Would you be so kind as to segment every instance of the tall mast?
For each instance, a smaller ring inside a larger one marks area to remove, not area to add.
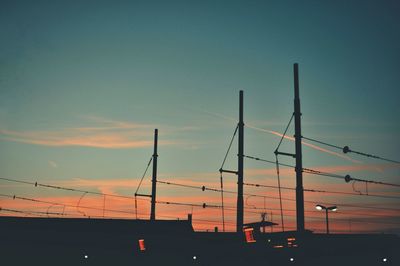
[[[152,181],[152,185],[151,202],[151,209],[150,220],[154,221],[156,217],[155,216],[156,195],[157,173],[157,157],[158,157],[157,153],[158,133],[158,129],[155,129],[154,134],[154,148],[153,157],[152,161],[153,161]]]
[[[239,104],[239,108],[238,141],[238,184],[237,207],[237,232],[241,232],[243,227],[244,212],[243,207],[243,169],[244,147],[244,133],[243,110],[243,92],[244,91],[240,90]]]
[[[295,93],[294,102],[294,112],[295,134],[295,144],[296,164],[295,168],[296,174],[296,209],[297,227],[297,231],[305,231],[304,214],[304,202],[303,181],[303,177],[302,172],[303,168],[302,163],[302,146],[301,141],[302,137],[301,130],[301,116],[300,105],[299,88],[298,65],[296,62],[294,65],[294,95]]]

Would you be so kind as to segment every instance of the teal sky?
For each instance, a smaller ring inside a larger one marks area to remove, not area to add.
[[[54,183],[76,179],[99,180],[139,179],[152,153],[153,129],[159,128],[159,174],[166,179],[184,178],[190,181],[203,182],[202,173],[215,173],[215,180],[210,175],[206,181],[218,183],[218,171],[234,129],[238,112],[238,93],[243,88],[245,95],[245,124],[282,133],[293,111],[293,63],[299,63],[303,129],[303,135],[342,146],[347,145],[356,150],[400,160],[399,90],[400,34],[400,4],[396,1],[11,1],[2,0],[0,12],[0,176],[26,180],[42,180]],[[245,154],[274,159],[273,152],[279,140],[277,136],[246,127],[245,134]],[[304,147],[304,167],[337,167],[354,165],[351,161]],[[400,169],[385,164],[376,171],[359,171],[352,174],[359,177],[399,183]],[[309,178],[309,184],[334,189],[336,180]],[[160,196],[170,197],[187,192],[170,187],[159,188]],[[262,183],[275,182],[275,176],[265,177],[248,174],[251,181]],[[269,169],[274,167],[246,160],[247,169]],[[232,170],[237,166],[234,148],[227,164]],[[355,165],[383,164],[361,157],[351,156],[363,162]],[[294,144],[286,140],[281,149],[292,152]],[[0,186],[1,193],[14,193],[8,186]],[[135,191],[119,188],[113,192],[129,194]],[[284,181],[294,185],[294,176],[288,175]],[[388,204],[373,199],[371,204]],[[18,188],[21,193],[30,193],[28,189]],[[282,158],[282,162],[295,163],[290,159]],[[235,183],[232,177],[226,177],[227,182]],[[390,200],[395,207],[399,200]],[[362,202],[350,197],[351,202]]]

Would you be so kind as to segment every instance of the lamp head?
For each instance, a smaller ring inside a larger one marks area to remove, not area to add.
[[[332,211],[337,211],[337,206],[333,206],[331,207],[327,208]]]

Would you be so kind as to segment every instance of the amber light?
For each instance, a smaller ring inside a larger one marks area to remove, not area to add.
[[[139,245],[140,252],[141,251],[145,251],[146,250],[145,245],[144,239],[140,239],[139,241],[138,239]]]
[[[287,240],[287,247],[291,248],[292,247],[297,247],[297,244],[295,243],[296,239],[295,237],[288,237]]]
[[[247,244],[248,243],[253,243],[257,241],[254,239],[253,230],[255,229],[251,228],[248,228],[244,229],[244,231]]]

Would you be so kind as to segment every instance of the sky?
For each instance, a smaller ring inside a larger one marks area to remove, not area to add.
[[[156,127],[159,131],[158,179],[182,184],[220,188],[219,170],[237,122],[239,90],[244,90],[245,154],[275,161],[273,153],[293,112],[293,63],[299,64],[303,136],[400,161],[399,88],[400,6],[398,1],[76,1],[9,1],[1,0],[0,16],[0,177],[104,193],[133,196],[153,151],[153,134]],[[315,210],[315,203],[337,204],[339,210],[330,216],[332,232],[400,232],[399,188],[361,183],[346,183],[341,179],[304,174],[304,188],[367,194],[385,195],[394,198],[305,192],[306,228],[318,232],[325,232],[324,214]],[[69,217],[100,216],[134,218],[134,201],[130,200],[46,188],[0,180],[0,208],[13,210],[61,213]],[[303,165],[308,168],[357,178],[400,184],[400,165],[344,153],[339,150],[303,140]],[[267,212],[269,220],[280,224],[271,230],[282,231],[277,188],[245,187],[245,192],[265,197],[245,197],[245,222],[260,221],[260,212]],[[195,230],[213,230],[214,226],[222,227],[220,209],[157,204],[157,217],[161,219],[186,219],[187,213],[193,213]],[[158,183],[157,200],[220,205],[222,196],[218,193]],[[245,182],[277,186],[275,165],[245,159]],[[294,191],[282,190],[285,229],[295,229],[295,214]],[[224,193],[226,230],[235,230],[236,194]],[[295,187],[294,169],[281,169],[281,186]],[[225,168],[235,170],[237,166],[237,138],[227,159]],[[141,197],[138,202],[138,218],[145,219],[149,216],[150,203]],[[224,175],[224,189],[236,191],[236,176]],[[150,193],[151,167],[145,176],[139,193]],[[280,150],[294,153],[294,141],[285,138]],[[34,202],[6,197],[14,195],[58,204]],[[279,157],[280,162],[295,165],[293,158]],[[0,215],[33,215],[28,214],[3,211]],[[286,134],[294,136],[293,123]],[[107,210],[124,210],[125,214]]]

